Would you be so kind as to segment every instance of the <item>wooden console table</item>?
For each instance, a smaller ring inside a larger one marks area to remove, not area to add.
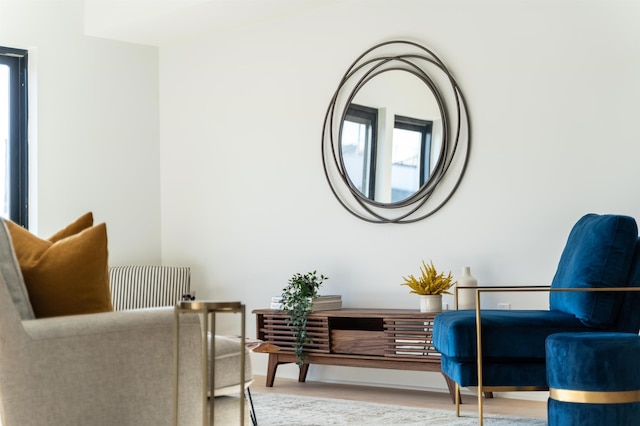
[[[433,347],[432,338],[434,314],[402,309],[339,309],[341,310],[317,311],[307,317],[307,332],[313,341],[305,345],[306,356],[305,363],[300,369],[298,382],[305,382],[310,363],[315,364],[407,370],[441,372],[440,355]],[[272,387],[278,365],[297,362],[293,346],[294,339],[292,330],[287,323],[287,315],[281,311],[264,309],[253,311],[257,321],[257,338],[265,342],[278,346],[280,350],[269,353],[266,387]],[[455,403],[455,383],[445,376],[450,395]]]

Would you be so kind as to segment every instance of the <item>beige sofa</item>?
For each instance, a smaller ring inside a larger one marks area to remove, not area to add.
[[[0,221],[0,414],[3,426],[88,425],[94,426],[133,425],[172,425],[173,371],[173,308],[161,308],[35,319],[4,221]],[[201,425],[201,418],[200,324],[197,315],[182,318],[180,336],[180,425]],[[216,416],[223,418],[218,424],[237,424],[238,405],[224,401],[216,405]]]

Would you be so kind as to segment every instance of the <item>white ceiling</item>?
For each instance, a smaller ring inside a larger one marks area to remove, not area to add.
[[[87,35],[156,46],[198,35],[256,23],[335,4],[347,0],[85,0],[85,31]]]

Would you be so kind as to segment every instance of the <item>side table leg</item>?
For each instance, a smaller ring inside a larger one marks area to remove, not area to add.
[[[178,416],[179,394],[178,396],[179,388],[179,314],[178,309],[176,306],[174,309],[174,345],[173,352],[174,356],[173,375],[173,425],[178,426]]]
[[[298,382],[305,382],[306,380],[307,375],[309,367],[310,364],[306,363],[305,363],[300,367],[299,371],[299,375]]]
[[[241,354],[240,361],[240,366],[241,370],[240,375],[240,424],[244,426],[244,416],[245,412],[244,408],[245,404],[245,394],[244,390],[245,382],[245,363],[246,357],[245,353],[246,331],[246,322],[245,305],[242,305],[240,315],[241,313],[241,331],[240,350]],[[213,399],[214,395],[213,390],[212,391],[211,398]],[[214,387],[212,385],[212,390]]]
[[[208,315],[206,310],[201,311],[202,319],[201,321],[202,325],[201,347],[202,375],[203,380],[202,389],[202,414],[203,426],[209,425],[213,424],[207,421],[208,417],[207,403],[208,379]],[[213,401],[211,401],[211,410],[213,410]],[[212,414],[210,421],[213,422],[213,411]]]

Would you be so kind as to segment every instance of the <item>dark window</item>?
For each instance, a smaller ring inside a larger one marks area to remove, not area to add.
[[[27,51],[12,48],[0,47],[0,211],[2,215],[26,227],[28,226],[28,158],[27,125],[28,112],[27,103]]]

